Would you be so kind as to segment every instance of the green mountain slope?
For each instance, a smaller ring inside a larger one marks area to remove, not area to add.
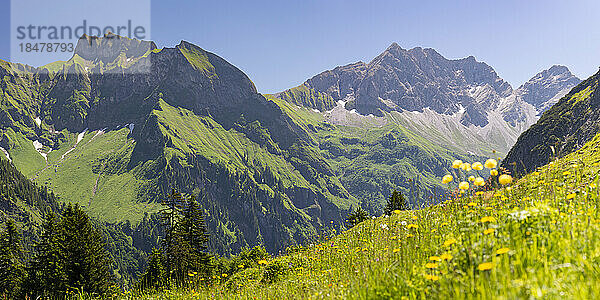
[[[504,160],[502,166],[512,171],[517,175],[526,174],[547,163],[554,157],[561,157],[580,148],[600,132],[600,94],[598,93],[600,72],[584,81],[574,88],[556,104],[546,111],[541,117],[539,121],[521,135]]]
[[[1,98],[3,117],[0,144],[18,168],[29,177],[53,190],[66,201],[80,203],[91,215],[107,221],[130,221],[135,225],[148,213],[157,212],[161,199],[174,188],[183,192],[197,194],[208,216],[207,220],[212,237],[211,248],[219,253],[229,253],[244,246],[262,243],[272,252],[313,236],[332,220],[339,223],[357,200],[344,187],[318,148],[318,142],[303,123],[288,116],[278,104],[260,95],[245,74],[221,58],[185,41],[174,48],[156,50],[153,43],[130,40],[114,36],[99,38],[83,37],[72,59],[56,65],[14,73],[10,67],[5,68],[3,95],[20,95]]]

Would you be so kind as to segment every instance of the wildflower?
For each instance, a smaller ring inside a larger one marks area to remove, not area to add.
[[[260,265],[265,265],[269,263],[265,260],[259,260],[258,263]]]
[[[410,224],[406,227],[409,229],[415,228],[414,229],[418,228],[418,225],[414,224]]]
[[[574,193],[572,193],[566,196],[567,200],[570,200],[576,197],[576,194]]]
[[[496,169],[492,169],[491,171],[490,169],[490,175],[492,176],[496,176],[498,175],[498,171]]]
[[[483,186],[485,185],[485,181],[482,177],[478,177],[474,179],[474,185],[477,186]],[[484,193],[482,192],[477,192],[476,194],[482,195]]]
[[[451,246],[452,245],[457,242],[457,240],[453,238],[446,240],[443,245],[445,247]]]
[[[505,247],[503,248],[501,248],[496,251],[496,254],[499,255],[504,254],[510,251],[510,249]]]
[[[456,169],[460,168],[460,166],[464,163],[460,160],[454,160],[452,164],[452,168]]]
[[[448,222],[445,222],[441,223],[441,226],[447,226],[450,224]]]
[[[448,175],[443,176],[442,181],[445,184],[449,183],[453,181],[453,176],[448,174]]]
[[[242,268],[246,267],[242,264],[238,265],[238,268]]]
[[[484,262],[486,263],[482,263],[478,265],[478,270],[483,271],[487,270],[491,270],[493,266],[493,263],[489,262]]]
[[[471,167],[472,167],[472,169],[480,171],[481,170],[483,170],[483,165],[479,162],[474,162]]]
[[[470,171],[471,169],[471,165],[468,163],[464,163],[461,165],[461,169],[465,171]]]
[[[570,171],[566,171],[562,173],[563,176],[567,176],[571,174],[571,172]]]
[[[426,274],[423,276],[428,280],[436,281],[439,280],[439,276],[438,275],[434,275]]]
[[[221,276],[224,278],[226,278],[228,275],[229,274],[223,273]]]
[[[475,193],[475,195],[480,196],[484,194],[484,192],[480,191],[479,191]]]
[[[412,216],[413,221],[414,220],[418,220],[418,217],[416,216]]]
[[[443,260],[450,260],[454,257],[452,255],[448,253],[445,253],[443,254],[439,257]]]
[[[481,223],[485,223],[488,222],[492,223],[496,222],[496,221],[495,217],[491,216],[485,216],[487,217],[482,217],[480,221]]]
[[[511,183],[513,179],[512,176],[511,176],[507,174],[504,174],[500,176],[499,179],[498,178],[500,184],[505,185],[509,184]]]
[[[426,262],[425,267],[429,269],[433,269],[438,267],[438,264],[437,263],[433,263],[429,262],[431,263],[427,263]]]
[[[433,261],[441,261],[441,258],[438,256],[432,256],[428,258],[430,259],[428,260]]]
[[[196,275],[190,272],[189,274],[188,272],[188,276],[192,277]]]
[[[395,248],[394,250],[393,248],[393,253],[396,253],[400,251],[400,249],[399,248]]]
[[[473,202],[471,202],[467,204],[469,205],[467,206],[473,207],[477,206],[477,203]]]
[[[401,214],[401,210],[394,210],[393,213],[398,215]]]
[[[472,175],[468,177],[468,181],[474,181],[475,180],[475,176]]]
[[[414,235],[412,234],[408,234],[407,237],[408,238],[414,237]]]
[[[487,235],[492,234],[495,230],[494,228],[490,228],[485,230],[484,229],[484,234]]]
[[[493,169],[497,167],[497,161],[494,159],[489,159],[485,162],[484,166],[489,169]]]
[[[461,182],[459,185],[459,188],[462,190],[468,190],[469,188],[469,183],[467,182],[463,182],[465,181]]]

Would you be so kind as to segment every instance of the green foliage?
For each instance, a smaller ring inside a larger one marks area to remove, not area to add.
[[[25,278],[25,269],[22,262],[23,256],[23,251],[21,245],[21,239],[16,224],[12,219],[8,219],[5,224],[5,228],[0,234],[0,295],[10,298],[16,298],[20,295],[23,282]]]
[[[346,219],[346,223],[348,224],[348,228],[351,228],[369,219],[369,216],[367,212],[360,207],[358,207],[349,214]]]
[[[399,210],[406,210],[410,209],[410,205],[401,192],[394,190],[388,201],[384,210],[384,214],[390,216],[394,211]]]

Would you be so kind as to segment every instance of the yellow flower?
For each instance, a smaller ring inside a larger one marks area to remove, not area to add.
[[[452,255],[448,253],[445,253],[443,254],[439,257],[443,260],[450,260],[454,257]]]
[[[492,223],[496,222],[496,221],[495,217],[491,216],[488,216],[481,218],[480,222],[483,223],[489,222]]]
[[[445,222],[441,223],[441,226],[447,226],[450,224],[448,222]]]
[[[400,249],[399,248],[395,248],[394,250],[393,248],[393,253],[396,253],[400,251]]]
[[[484,234],[487,235],[492,234],[495,230],[494,228],[490,228],[485,230],[484,229]]]
[[[483,169],[483,167],[482,163],[478,162],[474,162],[471,167],[473,168],[471,169],[477,170],[478,170],[478,171]]]
[[[414,229],[418,228],[418,225],[414,224],[410,224],[406,227],[409,229],[415,228]]]
[[[460,166],[464,163],[460,160],[454,160],[452,164],[452,168],[456,169],[460,168]]]
[[[478,270],[483,271],[487,270],[491,270],[493,266],[493,263],[489,262],[484,262],[486,263],[482,263],[478,265]]]
[[[472,175],[468,177],[469,182],[470,181],[474,181],[475,180],[475,176]]]
[[[434,275],[426,274],[423,276],[428,280],[436,281],[439,280],[439,276],[438,275]]]
[[[269,263],[265,260],[259,260],[258,263],[260,265],[265,265]]]
[[[571,174],[571,172],[570,171],[566,171],[562,173],[563,176],[567,176]]]
[[[416,216],[412,216],[413,221],[414,220],[418,220],[418,217]]]
[[[451,246],[452,245],[457,242],[457,240],[453,238],[446,240],[443,245],[445,247]]]
[[[485,162],[484,166],[489,169],[493,169],[497,167],[497,161],[494,159],[489,159]]]
[[[569,200],[570,200],[576,197],[576,194],[574,193],[572,193],[566,196],[568,197],[565,197]]]
[[[398,215],[401,214],[401,210],[394,210],[393,213]]]
[[[494,169],[490,170],[490,175],[492,176],[496,176],[498,175],[498,171]]]
[[[469,183],[467,182],[463,182],[465,181],[461,182],[459,185],[459,188],[462,190],[468,190],[469,188]]]
[[[503,248],[501,248],[496,251],[496,254],[499,255],[504,254],[510,251],[510,249],[505,247]]]
[[[228,276],[228,274],[224,273],[220,276],[224,277],[224,278]]]
[[[512,176],[511,176],[507,174],[504,174],[500,176],[499,179],[498,178],[500,184],[505,185],[509,184],[511,183],[513,179]]]
[[[430,263],[432,262],[425,264],[425,267],[429,269],[437,268],[438,266],[438,264],[436,263]]]
[[[188,273],[188,276],[192,277],[196,275],[192,273]]]
[[[475,195],[480,196],[484,194],[484,192],[480,191],[479,191],[475,193]]]
[[[468,163],[464,163],[461,165],[461,169],[463,169],[465,171],[470,171],[471,169],[471,165]]]
[[[452,176],[448,174],[448,175],[443,176],[442,181],[445,184],[449,183],[453,181],[453,176]]]
[[[482,177],[478,177],[474,179],[474,185],[477,186],[483,186],[485,185],[485,181]],[[482,192],[478,192],[475,194],[479,194],[480,195],[484,193]]]
[[[244,266],[245,265],[242,264],[238,265],[238,268],[244,268]]]
[[[430,259],[428,260],[433,261],[441,261],[441,258],[438,256],[432,256],[428,258]]]
[[[477,203],[473,202],[469,202],[471,203],[468,203],[468,206],[474,207],[477,206]]]

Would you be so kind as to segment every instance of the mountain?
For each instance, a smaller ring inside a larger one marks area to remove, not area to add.
[[[72,59],[39,68],[17,71],[14,64],[2,62],[2,108],[0,112],[1,136],[0,145],[24,174],[58,194],[65,200],[81,204],[94,216],[103,220],[140,222],[145,214],[160,210],[160,202],[172,189],[200,195],[199,200],[207,215],[214,251],[227,253],[248,245],[263,243],[271,251],[306,240],[332,220],[339,224],[355,200],[340,183],[325,160],[315,149],[315,143],[307,128],[291,119],[277,104],[257,92],[255,86],[245,74],[221,58],[187,42],[182,42],[174,48],[156,49],[154,44],[109,35],[101,38],[83,36],[79,41]]]
[[[274,95],[293,104],[312,108],[326,114],[332,123],[348,125],[348,113],[377,118],[382,122],[393,122],[400,123],[435,143],[442,145],[455,144],[458,140],[463,153],[468,151],[478,154],[486,154],[481,148],[479,141],[472,144],[469,140],[480,140],[499,153],[506,153],[515,142],[519,134],[535,122],[540,114],[580,81],[564,66],[555,66],[538,74],[516,91],[488,65],[478,61],[472,56],[463,59],[451,60],[445,58],[433,49],[419,47],[407,50],[394,43],[381,54],[367,64],[360,62],[326,71],[308,80],[299,86]]]
[[[554,157],[561,157],[580,148],[598,134],[600,121],[600,99],[598,92],[598,82],[600,78],[600,71],[575,87],[550,108],[543,113],[539,121],[521,135],[501,165],[518,175],[526,174],[547,163]]]

